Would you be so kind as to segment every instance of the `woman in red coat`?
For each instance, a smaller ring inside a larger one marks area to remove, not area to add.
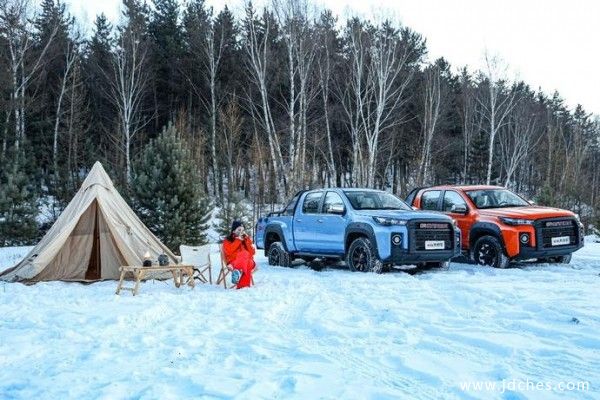
[[[250,286],[252,282],[252,274],[256,268],[256,264],[253,259],[255,251],[251,238],[245,233],[243,223],[239,221],[234,221],[230,233],[223,242],[223,250],[228,270],[237,269],[241,271],[241,276],[237,286],[238,289]]]

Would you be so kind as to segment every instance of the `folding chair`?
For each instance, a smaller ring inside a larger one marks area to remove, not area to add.
[[[193,277],[193,279],[198,279],[201,283],[208,283],[212,284],[212,265],[210,257],[210,243],[202,246],[192,246],[180,245],[180,252],[183,263],[194,265],[194,272],[198,274]]]
[[[234,288],[238,286],[231,283],[231,277],[228,281],[228,276],[230,276],[231,272],[227,267],[227,263],[225,257],[223,246],[221,243],[220,247],[221,269],[219,273],[218,278],[216,284],[218,285],[222,284],[225,289]],[[254,281],[252,277],[251,285],[254,286]],[[258,269],[257,265],[253,271],[256,272]]]
[[[225,257],[223,245],[222,244],[219,246],[220,250],[221,267],[216,284],[218,285],[222,284],[225,289],[234,288],[238,285],[232,284],[230,280],[228,282],[228,277],[232,272],[226,267],[227,263]]]

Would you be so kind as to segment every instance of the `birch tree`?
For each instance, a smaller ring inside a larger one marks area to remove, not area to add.
[[[140,34],[132,30],[125,30],[122,34],[118,45],[113,54],[113,75],[111,81],[109,94],[117,113],[122,142],[122,149],[125,159],[125,179],[128,185],[131,181],[131,148],[134,137],[138,134],[145,124],[142,119],[142,102],[146,93],[148,76],[145,66],[146,62],[147,47]]]
[[[435,65],[430,65],[424,72],[423,103],[424,103],[421,128],[422,140],[421,160],[419,170],[418,179],[419,185],[430,184],[431,150],[433,138],[440,115],[441,103],[441,96],[440,69]]]
[[[364,111],[363,101],[368,95],[366,82],[369,40],[368,35],[362,22],[356,18],[349,20],[345,29],[345,51],[347,59],[347,65],[343,72],[336,80],[336,93],[337,97],[346,117],[345,121],[350,134],[351,150],[350,185],[363,184],[363,176],[359,162],[362,158],[361,133],[364,129],[363,119],[361,115]]]
[[[53,171],[56,179],[58,176],[58,151],[59,131],[59,127],[63,116],[62,105],[68,89],[67,86],[72,74],[74,68],[79,56],[77,45],[75,41],[69,43],[64,56],[65,58],[65,69],[60,81],[60,86],[58,94],[55,117],[53,132],[53,144],[52,149]]]
[[[0,33],[6,41],[9,55],[9,70],[11,83],[10,92],[10,105],[12,112],[7,113],[6,120],[8,124],[12,113],[14,117],[14,149],[18,151],[25,137],[26,121],[26,90],[42,66],[47,52],[58,30],[58,25],[54,25],[46,42],[41,44],[43,49],[34,58],[30,60],[31,51],[35,44],[32,39],[33,26],[31,22],[32,12],[28,0],[0,0]],[[4,141],[2,151],[6,151],[7,145]]]
[[[483,115],[487,122],[487,133],[489,141],[488,148],[488,158],[486,171],[486,184],[490,185],[493,164],[494,148],[498,131],[507,123],[509,114],[518,103],[517,92],[514,88],[507,88],[508,81],[506,77],[507,67],[497,56],[491,56],[486,52],[484,56],[485,60],[485,68],[482,72],[482,77],[487,90],[482,92],[482,96],[478,97],[478,102],[481,108]]]
[[[322,98],[325,133],[327,146],[325,159],[328,173],[328,185],[332,185],[331,181],[337,177],[337,172],[335,160],[333,154],[332,134],[331,129],[329,104],[332,75],[332,62],[335,43],[336,39],[335,24],[335,20],[331,12],[324,12],[321,16],[320,20],[317,26],[317,50],[318,54],[316,58],[321,98]]]
[[[462,174],[461,172],[462,181],[466,183],[469,176],[469,154],[474,136],[481,128],[480,123],[482,119],[478,114],[476,109],[475,90],[474,84],[471,79],[465,67],[463,68],[459,76],[460,93],[458,97],[458,113],[460,120],[462,137],[463,141],[462,145],[463,149],[462,160]]]
[[[401,108],[407,100],[404,93],[414,74],[414,69],[410,65],[422,44],[420,36],[405,28],[398,30],[392,26],[390,22],[386,20],[376,31],[375,37],[370,49],[369,82],[371,88],[367,92],[369,100],[366,104],[367,110],[360,115],[365,127],[364,134],[368,153],[366,163],[366,185],[371,187],[374,181],[381,133],[404,122]]]
[[[216,91],[216,83],[223,51],[224,39],[222,28],[219,32],[216,31],[214,20],[211,20],[206,37],[204,49],[206,68],[208,77],[210,96],[210,107],[209,111],[210,119],[210,139],[211,165],[215,189],[215,194],[217,191],[221,197],[223,192],[221,175],[218,169],[218,164],[216,148],[217,116],[217,107],[218,103]]]
[[[244,23],[244,38],[243,43],[247,61],[250,81],[255,85],[259,92],[261,109],[259,113],[260,123],[266,135],[272,165],[275,175],[277,190],[280,195],[287,196],[288,187],[279,138],[276,132],[270,105],[268,85],[269,44],[271,37],[271,19],[265,9],[259,23],[251,4],[246,5],[246,17]],[[250,107],[256,107],[252,103]]]
[[[537,134],[538,126],[538,120],[536,115],[532,113],[530,109],[519,109],[511,115],[509,121],[504,128],[499,131],[500,160],[506,174],[504,185],[508,187],[513,183],[515,173],[524,160],[530,155],[530,153],[540,140],[541,136]]]

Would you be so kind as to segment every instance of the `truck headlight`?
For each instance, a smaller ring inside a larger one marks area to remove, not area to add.
[[[533,220],[522,219],[512,218],[503,217],[499,217],[500,221],[508,225],[533,225]]]
[[[385,217],[380,217],[374,216],[373,218],[376,223],[387,226],[398,225],[404,226],[408,223],[406,222],[408,221],[400,219]]]

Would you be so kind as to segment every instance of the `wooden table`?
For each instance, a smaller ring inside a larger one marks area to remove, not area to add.
[[[193,274],[193,270],[194,266],[186,264],[176,264],[178,265],[142,267],[144,266],[121,266],[120,269],[121,273],[119,282],[117,287],[116,294],[119,295],[122,289],[131,291],[134,296],[138,294],[140,282],[149,272],[165,272],[169,271],[172,273],[175,285],[178,289],[184,283],[183,280],[184,275],[187,275],[188,279],[185,283],[194,289],[195,285]],[[135,281],[135,286],[132,288],[123,287],[123,283],[125,276],[129,271],[133,274]]]

